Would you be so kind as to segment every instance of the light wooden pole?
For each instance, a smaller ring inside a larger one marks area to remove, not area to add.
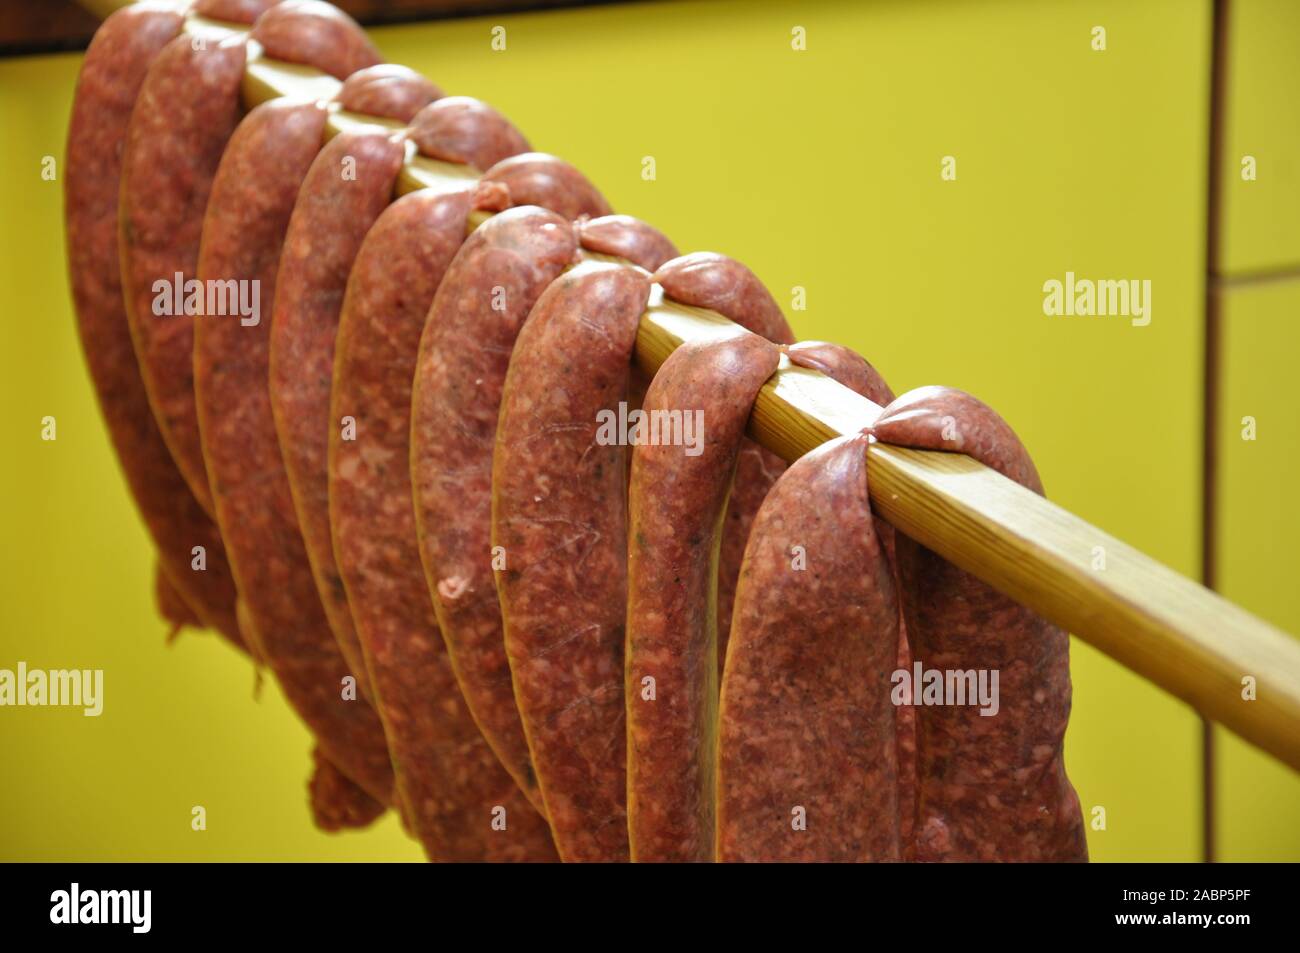
[[[1058,624],[1294,768],[1300,769],[1300,642],[1063,509],[962,455],[895,448],[873,442],[868,451],[870,495],[876,510],[898,529]],[[748,424],[753,439],[791,461],[827,440],[869,428],[882,408],[818,372],[791,366],[785,358],[761,391]],[[636,361],[651,374],[678,345],[731,323],[715,313],[667,301],[656,285],[637,334]],[[328,100],[340,82],[315,70],[269,60],[252,44],[243,88],[247,107],[281,96]],[[469,168],[416,156],[412,144],[397,189],[399,194],[475,178]],[[327,126],[327,137],[360,123],[400,128],[399,123],[334,111]],[[220,36],[246,29],[189,17],[186,31]],[[101,15],[132,0],[85,0],[86,5]],[[1254,700],[1243,699],[1246,679],[1255,680]],[[1104,569],[1093,569],[1097,552],[1104,554]]]

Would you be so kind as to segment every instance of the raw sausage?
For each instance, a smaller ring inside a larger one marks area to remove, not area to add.
[[[444,94],[436,85],[409,68],[394,64],[379,64],[354,72],[346,78],[336,98],[342,108],[353,113],[395,119],[408,123],[425,106],[441,98]]]
[[[258,16],[251,32],[251,38],[261,44],[266,57],[291,63],[313,66],[341,80],[358,70],[380,63],[381,57],[364,32],[353,19],[333,5],[319,0],[285,0],[274,5]]]
[[[716,253],[700,252],[681,256],[665,263],[655,272],[654,280],[662,286],[667,296],[693,306],[711,309],[774,343],[789,344],[794,341],[794,336],[779,306],[766,288],[748,267],[738,261]]]
[[[493,547],[502,551],[505,564],[497,578],[506,649],[523,726],[560,857],[567,862],[628,860],[625,764],[626,732],[622,682],[626,595],[626,444],[604,417],[626,413],[631,355],[640,318],[651,290],[646,273],[626,265],[587,262],[555,280],[538,299],[520,333],[503,392],[493,468]]]
[[[678,413],[681,431],[665,442],[659,426],[634,446],[629,503],[626,669],[628,822],[631,857],[637,861],[708,861],[714,857],[718,674],[716,617],[719,543],[727,497],[749,414],[759,389],[778,366],[780,355],[776,346],[754,334],[727,327],[718,339],[687,342],[669,356],[649,386],[643,409],[662,423]]]
[[[192,11],[197,15],[231,23],[251,24],[265,11],[280,2],[280,0],[197,0]]]
[[[456,676],[473,716],[507,770],[540,811],[542,805],[515,702],[504,646],[495,585],[490,523],[492,455],[503,383],[516,334],[538,296],[576,258],[577,242],[568,219],[534,206],[509,209],[480,226],[456,254],[435,296],[420,340],[412,400],[412,439],[410,461],[422,564]]]
[[[1064,770],[1063,743],[1071,702],[1067,633],[899,533],[896,548],[905,615],[916,666],[922,667],[924,692],[916,710],[918,786],[914,802],[917,861],[1082,861],[1088,858],[1080,804]],[[890,403],[871,430],[877,440],[906,447],[963,452],[1040,495],[1043,487],[1032,461],[1010,427],[987,406],[962,391],[927,386],[910,392]],[[941,689],[958,681],[975,692],[982,677],[986,694],[976,702],[930,694],[930,670],[943,674]]]
[[[829,342],[809,341],[795,344],[783,349],[793,364],[820,371],[883,407],[894,401],[894,394],[880,374],[864,359],[851,349]],[[913,818],[911,808],[916,788],[915,711],[907,694],[904,704],[896,707],[895,718],[897,747],[898,803],[910,807],[900,814],[900,838],[904,860],[911,860],[913,851],[912,830]],[[893,568],[896,588],[900,585],[897,572],[894,527],[879,519],[874,528],[890,564]],[[911,671],[912,659],[900,603],[897,666],[899,671]]]
[[[278,99],[258,106],[243,120],[229,142],[216,174],[206,214],[197,273],[200,281],[236,281],[258,290],[259,312],[255,315],[206,315],[195,321],[193,358],[196,402],[202,446],[218,519],[227,545],[251,632],[262,634],[259,656],[273,667],[295,706],[310,705],[313,694],[308,683],[300,688],[299,655],[307,646],[309,652],[328,651],[333,639],[310,573],[273,424],[267,383],[270,315],[281,248],[301,182],[320,147],[327,113],[320,104]],[[424,82],[397,77],[373,90],[368,103],[376,112],[399,115],[424,94]],[[336,685],[347,671],[341,658],[330,678]]]
[[[612,214],[594,218],[580,218],[575,224],[581,245],[586,251],[623,258],[649,271],[653,271],[669,260],[678,256],[678,251],[671,241],[659,231],[628,215]]]
[[[340,772],[316,747],[312,751],[314,768],[309,784],[309,803],[315,825],[321,830],[328,832],[367,827],[386,810],[385,806],[372,798]]]
[[[820,341],[804,341],[781,348],[794,365],[818,371],[883,407],[894,399],[893,392],[878,371],[855,351],[841,345]]]
[[[194,402],[191,361],[195,304],[209,297],[201,286],[188,284],[195,275],[204,210],[218,163],[241,115],[240,92],[247,55],[247,34],[222,38],[176,37],[151,64],[133,112],[124,151],[121,192],[121,254],[129,323],[147,392],[165,441],[196,498],[210,515],[213,506],[204,465]],[[341,76],[379,60],[357,24],[326,3],[284,3],[269,9],[254,26],[251,34],[279,58],[316,66]]]
[[[271,668],[290,702],[337,764],[378,798],[389,799],[391,787],[386,746],[378,720],[362,700],[345,700],[339,695],[349,670],[338,649],[311,579],[273,424],[267,382],[270,314],[261,312],[251,317],[206,315],[196,321],[194,360],[195,391],[203,448],[218,516],[228,547],[249,629],[260,659]],[[202,280],[238,281],[259,290],[260,301],[273,301],[282,243],[301,181],[319,149],[326,115],[316,104],[276,99],[254,109],[236,130],[218,170],[206,216],[198,273]]]
[[[329,502],[336,557],[373,683],[376,704],[384,723],[399,789],[411,827],[432,861],[555,860],[555,851],[547,826],[501,765],[472,718],[456,682],[421,569],[414,522],[409,458],[411,390],[420,336],[435,291],[464,237],[471,208],[501,201],[500,188],[467,186],[442,194],[426,189],[401,197],[383,212],[365,237],[350,273],[339,326],[331,401],[333,420],[349,415],[356,419],[356,440],[344,441],[334,430],[329,447]],[[491,812],[497,805],[506,809],[507,831],[491,829]]]
[[[668,297],[696,307],[709,308],[776,344],[789,344],[795,337],[775,300],[749,268],[737,261],[715,253],[694,253],[671,260],[657,270],[654,277]],[[718,663],[724,662],[736,584],[751,523],[770,487],[785,469],[785,463],[778,456],[746,438],[742,443],[721,542],[718,588]]]
[[[235,610],[235,590],[217,529],[196,501],[173,462],[151,410],[131,340],[123,298],[118,247],[118,194],[122,151],[133,106],[151,60],[178,34],[183,20],[171,4],[143,2],[118,10],[104,21],[88,49],[79,78],[68,137],[65,183],[65,210],[70,277],[81,342],[109,433],[132,495],[156,547],[162,572],[200,619],[236,645],[243,646]],[[206,570],[192,569],[196,545],[205,553]]]
[[[201,628],[203,623],[194,610],[172,584],[160,565],[155,565],[155,584],[154,588],[155,604],[160,616],[171,626],[166,640],[170,643],[183,628]]]
[[[519,336],[504,387],[493,465],[493,546],[503,549],[507,565],[496,577],[506,648],[526,737],[560,856],[565,860],[626,860],[625,710],[621,685],[626,597],[626,444],[597,437],[599,416],[627,410],[630,363],[638,322],[649,293],[648,275],[622,265],[583,264],[553,282],[535,304]],[[677,253],[663,234],[629,216],[579,219],[574,225],[583,249],[618,255],[650,271]]]
[[[800,458],[775,482],[752,524],[737,591],[732,632],[722,679],[719,726],[717,860],[724,861],[878,862],[900,860],[895,714],[889,693],[898,650],[898,603],[892,571],[876,533],[867,490],[866,436],[831,440]]]
[[[178,36],[161,52],[150,67],[132,116],[123,152],[120,219],[121,267],[131,332],[149,400],[165,440],[186,482],[207,513],[213,512],[198,436],[192,394],[191,352],[193,307],[187,308],[185,283],[195,272],[203,215],[212,178],[228,139],[240,119],[240,89],[246,57],[246,36],[223,39],[207,38],[201,45],[189,36]]]
[[[536,205],[551,209],[567,220],[574,220],[584,216],[605,216],[611,211],[604,198],[581,172],[568,163],[549,154],[530,152],[507,158],[493,165],[483,176],[486,181],[503,184],[507,188],[515,206]]]
[[[270,335],[270,396],[280,449],[317,588],[332,630],[352,674],[369,691],[365,665],[335,561],[329,527],[327,461],[330,431],[345,425],[329,417],[329,398],[333,372],[335,334],[347,278],[359,246],[371,225],[388,204],[405,154],[401,134],[369,128],[341,133],[323,147],[313,161],[297,196],[280,260]]]
[[[351,669],[369,690],[365,661],[334,556],[329,523],[327,461],[330,432],[344,428],[344,421],[329,419],[329,404],[337,325],[349,270],[367,230],[389,202],[406,150],[406,134],[376,129],[344,132],[322,149],[302,186],[290,225],[275,302],[271,346],[271,388],[277,431],[308,553],[331,627]],[[477,114],[484,127],[499,138],[504,120],[486,108]],[[421,110],[412,120],[413,128],[421,128],[426,114],[442,109],[438,100]],[[503,194],[499,185],[486,194]]]
[[[410,135],[422,155],[448,162],[468,164],[479,170],[489,169],[497,163],[529,150],[528,142],[512,124],[488,105],[476,99],[463,96],[442,98],[434,105],[424,110],[411,122]],[[521,199],[518,204],[545,204],[544,200],[550,193],[543,190],[540,194]]]

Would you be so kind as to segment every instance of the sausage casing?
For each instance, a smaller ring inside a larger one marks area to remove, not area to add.
[[[627,804],[631,858],[637,861],[708,861],[714,856],[718,676],[716,619],[719,545],[728,493],[749,414],[758,391],[780,362],[778,347],[751,333],[727,330],[721,338],[685,343],[670,355],[651,382],[643,408],[650,416],[659,413],[660,430],[677,413],[681,441],[653,441],[655,430],[634,446],[629,497],[627,634],[625,668],[628,735]],[[687,440],[686,421],[692,420],[697,439]]]
[[[195,322],[195,393],[203,447],[217,514],[229,550],[250,636],[292,705],[316,735],[326,755],[376,799],[391,800],[391,776],[379,723],[364,701],[342,698],[344,679],[351,674],[334,641],[311,576],[272,419],[267,381],[270,322],[269,311],[250,324],[236,316],[205,315]],[[206,216],[198,273],[202,279],[256,282],[266,303],[274,299],[280,253],[299,186],[319,148],[326,113],[315,104],[276,100],[253,109],[233,135],[216,176]]]
[[[222,38],[177,36],[151,65],[132,116],[122,161],[121,254],[129,323],[146,389],[166,443],[196,497],[210,515],[214,510],[203,457],[193,391],[192,357],[194,316],[216,299],[211,286],[193,289],[205,208],[221,156],[242,114],[240,97],[249,37],[243,34]],[[297,2],[275,5],[259,17],[250,34],[278,58],[314,66],[340,77],[379,59],[358,25],[328,3]]]
[[[570,222],[552,212],[529,206],[504,211],[478,228],[460,248],[435,295],[420,342],[412,402],[411,470],[422,564],[460,687],[481,730],[507,770],[539,810],[543,807],[516,706],[501,628],[490,536],[492,457],[503,385],[516,335],[540,293],[575,259],[577,245]]]
[[[395,64],[378,64],[357,71],[347,76],[337,96],[337,101],[344,110],[366,115],[396,119],[403,122],[410,121],[421,109],[444,95],[436,85],[409,68]]]
[[[401,137],[384,130],[344,131],[325,145],[314,159],[298,193],[280,259],[270,337],[269,378],[274,421],[300,527],[325,613],[352,674],[368,688],[365,665],[335,560],[329,523],[327,461],[330,431],[347,425],[330,417],[329,406],[337,326],[348,275],[365,234],[389,202],[405,151]]]
[[[782,348],[794,365],[820,371],[883,407],[895,400],[893,392],[880,374],[862,356],[843,346],[823,341],[806,341]],[[900,839],[904,860],[912,859],[913,848],[912,827],[914,819],[912,809],[916,785],[915,711],[908,696],[907,703],[896,707],[895,722],[897,747],[898,803],[908,807],[900,813]],[[894,527],[878,519],[875,528],[888,560],[893,568],[896,587],[898,582]],[[898,651],[898,670],[910,671],[913,665],[900,600]]]
[[[625,265],[587,262],[556,279],[537,300],[519,336],[502,398],[493,469],[493,542],[506,560],[497,577],[506,646],[519,710],[560,856],[567,861],[627,860],[623,661],[626,595],[626,445],[617,439],[602,439],[601,414],[616,415],[627,397],[630,362],[638,324],[650,292],[649,276]]]
[[[832,440],[800,458],[776,482],[753,521],[739,582],[720,700],[717,859],[721,861],[896,861],[900,859],[895,717],[889,694],[898,651],[898,605],[892,571],[876,533],[867,488],[865,435]]]
[[[570,222],[583,216],[603,216],[610,212],[609,205],[601,194],[581,172],[570,164],[549,154],[529,152],[513,156],[496,163],[484,173],[484,181],[502,184],[508,189],[513,204],[517,206],[537,205],[554,211]]]
[[[422,155],[443,161],[467,164],[483,171],[508,158],[526,152],[529,148],[528,142],[512,124],[488,105],[476,99],[463,96],[454,96],[441,99],[415,116],[411,123],[410,136]],[[537,195],[518,200],[516,204],[547,204]]]
[[[693,306],[711,309],[776,344],[789,344],[795,337],[774,298],[748,267],[733,259],[713,253],[693,253],[671,260],[655,271],[655,278],[668,297]],[[718,588],[718,665],[722,665],[730,630],[731,608],[751,523],[769,489],[786,467],[780,457],[747,439],[741,445],[721,543]]]
[[[916,700],[917,790],[915,800],[915,852],[917,861],[1086,861],[1087,849],[1079,801],[1064,771],[1063,743],[1071,702],[1067,633],[902,534],[896,535],[896,549],[906,622],[915,668],[922,668],[924,695]],[[871,430],[880,441],[914,448],[963,452],[1038,494],[1043,487],[1032,461],[1011,428],[990,408],[962,391],[927,386],[910,392],[890,404]],[[970,683],[969,673],[992,689],[992,705],[929,694],[930,670],[940,673],[946,686],[950,672]]]
[[[87,52],[79,78],[69,131],[64,187],[69,270],[80,338],[104,419],[132,495],[158,551],[159,564],[168,581],[200,619],[237,645],[243,646],[235,609],[235,590],[219,533],[177,470],[151,410],[133,346],[125,308],[119,260],[118,216],[121,156],[133,107],[151,61],[179,32],[183,20],[171,4],[139,3],[115,12],[101,25]],[[206,554],[206,569],[192,569],[196,545]]]
[[[553,860],[556,854],[545,822],[528,802],[485,741],[462,696],[438,628],[417,545],[409,465],[411,391],[421,333],[431,301],[465,235],[468,214],[475,205],[475,188],[440,194],[425,189],[400,198],[383,212],[365,238],[351,270],[338,331],[332,399],[333,416],[354,415],[357,428],[355,441],[331,434],[329,501],[336,556],[373,682],[376,704],[383,720],[408,821],[432,861]],[[492,810],[505,809],[506,831],[492,830]]]

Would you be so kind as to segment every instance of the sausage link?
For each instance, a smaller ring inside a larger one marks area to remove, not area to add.
[[[671,260],[656,270],[654,277],[668,297],[689,305],[711,309],[776,344],[789,344],[795,338],[777,303],[752,271],[740,262],[714,253],[694,253]],[[785,469],[785,463],[778,456],[746,438],[742,443],[721,542],[718,588],[718,665],[724,662],[736,585],[751,523],[769,489]]]
[[[323,633],[332,639],[306,558],[271,415],[268,385],[269,311],[262,310],[250,324],[230,315],[195,321],[193,364],[201,444],[219,521],[228,544],[244,606],[259,631],[282,634],[285,648],[270,646],[268,656],[291,658],[295,647]],[[259,289],[260,309],[273,304],[279,256],[299,187],[320,145],[327,113],[321,105],[280,99],[255,107],[232,136],[217,172],[206,214],[198,267],[199,281],[237,279]],[[367,93],[374,112],[395,112],[422,96],[426,83],[414,73],[387,76]],[[353,75],[365,78],[369,69]]]
[[[364,115],[395,119],[407,123],[425,106],[443,97],[443,92],[434,84],[413,70],[396,64],[380,64],[352,72],[344,81],[336,99],[342,109]]]
[[[339,79],[343,79],[356,71],[380,63],[381,57],[365,33],[351,17],[333,5],[319,0],[285,0],[268,9],[258,17],[251,32],[251,38],[261,44],[267,57],[291,63],[311,65]]]
[[[724,861],[878,862],[900,860],[895,711],[890,699],[891,675],[897,665],[899,608],[892,571],[875,530],[867,489],[866,436],[834,439],[801,457],[777,480],[754,520],[744,557],[721,691],[719,729],[717,860]]]
[[[857,393],[882,406],[886,405],[894,399],[893,393],[883,378],[870,363],[854,351],[844,346],[822,341],[804,341],[781,348],[792,364],[821,372]]]
[[[247,56],[247,34],[199,43],[187,35],[173,39],[151,64],[132,115],[124,151],[121,190],[121,255],[129,323],[147,393],[164,438],[190,488],[209,515],[214,510],[203,459],[194,400],[192,365],[194,304],[207,296],[184,287],[195,275],[204,212],[218,164],[241,115],[240,93]],[[255,24],[252,34],[276,45],[282,57],[341,75],[377,60],[359,26],[330,5],[321,3],[286,3],[270,8]]]
[[[431,861],[554,860],[556,854],[546,822],[532,807],[487,744],[464,701],[438,628],[420,563],[413,511],[409,461],[411,391],[421,331],[433,297],[452,259],[465,239],[468,214],[476,203],[474,187],[446,193],[423,190],[402,197],[384,211],[367,234],[351,270],[338,331],[332,397],[332,418],[355,417],[358,439],[345,442],[333,431],[329,449],[329,504],[335,551],[367,662],[409,822]],[[491,830],[492,810],[504,806],[508,819],[507,832]]]
[[[528,152],[502,160],[488,169],[483,178],[486,182],[499,183],[507,187],[513,204],[517,206],[536,205],[550,209],[570,221],[585,216],[603,216],[609,214],[610,209],[605,199],[583,174],[567,162],[545,153]]]
[[[678,256],[678,251],[671,241],[659,231],[630,216],[615,214],[592,218],[580,218],[575,224],[581,246],[587,251],[624,258],[645,269],[652,272],[667,261]]]
[[[662,286],[667,296],[693,306],[711,309],[774,343],[789,344],[794,343],[794,336],[778,304],[755,274],[741,262],[716,253],[700,252],[678,257],[664,264],[655,271],[654,280]]]
[[[387,753],[379,723],[363,701],[346,701],[338,694],[349,670],[336,645],[311,577],[275,432],[267,383],[270,314],[259,309],[255,315],[206,315],[195,322],[194,349],[195,398],[204,453],[218,520],[228,547],[249,631],[256,634],[259,659],[270,667],[289,700],[339,766],[376,796],[392,798]],[[216,175],[208,205],[197,272],[200,280],[233,281],[258,290],[258,300],[269,304],[274,299],[279,257],[298,189],[319,148],[327,113],[318,105],[280,99],[259,106],[248,115],[232,136]]]
[[[228,23],[251,24],[264,12],[277,4],[281,0],[197,0],[192,10],[197,15]]]
[[[88,50],[79,76],[68,136],[64,202],[70,277],[80,339],[104,419],[132,496],[155,545],[163,573],[205,625],[215,628],[233,644],[243,647],[235,610],[235,590],[219,534],[178,472],[151,411],[131,339],[124,302],[119,259],[118,222],[121,157],[132,110],[152,59],[176,37],[184,21],[171,4],[144,2],[117,11],[103,22]],[[192,569],[196,545],[206,554],[206,570]]]
[[[586,262],[554,281],[537,301],[519,335],[503,392],[493,465],[493,545],[504,552],[505,568],[496,575],[507,651],[520,714],[560,857],[567,862],[628,860],[625,763],[626,733],[622,680],[626,597],[626,446],[613,431],[602,434],[601,418],[626,406],[631,356],[639,320],[651,291],[648,275],[627,265]]]
[[[779,349],[755,334],[736,332],[725,338],[683,344],[669,356],[649,386],[644,409],[649,414],[680,412],[682,420],[700,421],[697,445],[674,445],[639,439],[633,450],[629,498],[627,643],[626,658],[628,821],[631,858],[637,861],[711,861],[715,835],[718,676],[716,615],[719,542],[727,497],[749,414],[759,389],[779,364]]]
[[[123,156],[120,245],[129,320],[144,383],[163,435],[184,478],[207,513],[214,512],[199,444],[192,394],[192,305],[177,309],[175,284],[193,278],[205,208],[215,169],[240,116],[239,93],[246,55],[244,38],[209,42],[197,50],[187,35],[173,39],[151,66],[132,117]]]
[[[329,414],[337,324],[349,272],[366,232],[389,203],[404,154],[402,136],[376,130],[342,132],[323,147],[313,161],[298,194],[281,254],[270,335],[269,377],[271,403],[283,461],[317,588],[332,630],[351,671],[369,692],[365,664],[333,553],[329,522],[327,460],[330,431],[343,425]]]
[[[540,811],[542,805],[514,697],[501,628],[490,539],[492,457],[503,383],[516,336],[538,295],[575,259],[577,244],[570,222],[554,213],[528,205],[501,213],[477,229],[457,252],[435,296],[420,340],[413,390],[410,462],[422,562],[437,616],[461,690],[478,725],[511,776]]]
[[[901,534],[895,541],[904,609],[916,665],[944,672],[968,672],[997,674],[996,711],[977,704],[932,704],[922,697],[916,711],[918,785],[915,800],[915,849],[917,861],[1086,861],[1087,849],[1079,800],[1064,771],[1063,746],[1071,699],[1067,633]],[[1042,485],[1032,461],[1012,430],[994,411],[966,393],[948,388],[926,387],[909,392],[889,405],[871,430],[879,441],[913,448],[964,452],[1041,496]]]
[[[203,623],[194,610],[171,582],[160,564],[156,565],[154,592],[156,607],[161,618],[171,626],[168,637],[169,641],[184,628],[201,628]]]
[[[462,95],[443,98],[421,110],[412,120],[409,135],[423,155],[444,161],[467,164],[481,170],[490,168],[505,159],[528,151],[529,143],[515,127],[495,110],[479,100]],[[545,205],[545,195],[537,195],[515,203]]]
[[[810,341],[797,343],[783,349],[793,364],[820,371],[883,407],[895,400],[893,392],[880,374],[863,358],[851,349],[828,342]],[[899,804],[911,805],[915,796],[916,777],[915,711],[908,694],[895,713]],[[882,520],[878,520],[875,529],[894,573],[895,588],[900,588],[895,555],[895,533],[893,527]],[[897,666],[900,671],[912,671],[912,658],[900,602]],[[900,836],[904,860],[912,859],[913,846],[912,813],[910,808],[900,814]]]
[[[309,803],[315,824],[320,830],[328,832],[368,827],[386,810],[385,806],[372,798],[340,772],[322,753],[318,747],[312,751],[314,768],[309,784]]]

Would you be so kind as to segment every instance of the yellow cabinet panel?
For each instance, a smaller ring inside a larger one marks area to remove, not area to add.
[[[1300,113],[1295,104],[1300,85],[1300,5],[1292,0],[1233,0],[1230,4],[1227,90],[1224,104],[1226,117],[1222,177],[1224,209],[1220,271],[1229,274],[1286,268],[1300,268]],[[1254,180],[1242,177],[1253,172]]]
[[[1217,496],[1219,517],[1217,548],[1220,588],[1225,596],[1291,633],[1300,633],[1300,596],[1293,545],[1300,536],[1300,500],[1297,496],[1297,473],[1300,469],[1300,420],[1294,388],[1294,366],[1300,347],[1300,280],[1236,288],[1225,296],[1223,311],[1223,378],[1219,435],[1220,476]],[[1300,857],[1300,775],[1221,729],[1219,735],[1216,794],[1219,800],[1219,855],[1224,860],[1294,861]]]

